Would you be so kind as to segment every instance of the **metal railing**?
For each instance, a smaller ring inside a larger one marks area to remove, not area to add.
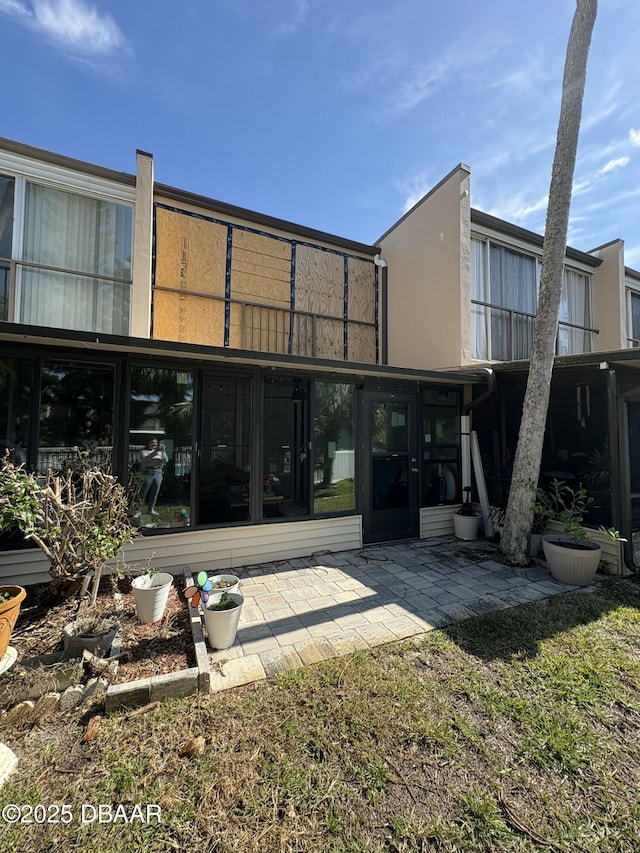
[[[350,352],[352,332],[371,331],[373,344],[371,348],[377,358],[376,323],[305,311],[267,304],[163,286],[155,286],[152,290],[223,302],[228,306],[230,318],[230,346],[253,351],[315,357],[324,357],[345,360],[353,357]]]
[[[475,352],[473,357],[501,361],[510,361],[530,358],[536,314],[522,311],[477,300],[471,300],[472,309],[474,341],[478,341],[478,324],[482,324],[484,335],[483,345],[486,351],[482,353]],[[593,352],[593,334],[599,334],[599,329],[565,321],[560,321],[556,341],[556,355]],[[571,339],[582,337],[582,346],[578,348],[571,345]]]

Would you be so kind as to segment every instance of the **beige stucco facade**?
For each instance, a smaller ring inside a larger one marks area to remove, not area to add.
[[[625,287],[624,244],[622,240],[615,240],[592,251],[591,254],[602,260],[602,264],[593,271],[593,295],[594,315],[596,326],[599,330],[595,346],[597,352],[606,352],[627,347]]]
[[[446,368],[470,362],[470,203],[469,168],[460,164],[379,240],[382,256],[388,265],[388,302],[386,310],[388,329],[388,364],[400,367],[422,368],[427,364],[432,368]]]

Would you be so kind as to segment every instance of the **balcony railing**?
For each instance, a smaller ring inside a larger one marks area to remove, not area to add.
[[[177,293],[183,298],[207,299],[224,302],[228,313],[228,336],[225,346],[259,352],[275,353],[300,356],[377,363],[377,323],[299,310],[198,292],[155,285],[153,291]]]
[[[497,361],[510,361],[529,358],[531,354],[536,314],[529,313],[472,299],[473,335],[473,358]],[[556,342],[556,355],[574,354],[592,352],[594,347],[594,335],[599,333],[598,329],[560,320]]]

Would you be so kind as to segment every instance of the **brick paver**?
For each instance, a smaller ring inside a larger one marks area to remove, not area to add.
[[[513,570],[492,559],[496,545],[482,541],[463,542],[451,537],[366,547],[360,550],[295,559],[237,570],[245,600],[235,644],[231,649],[209,653],[212,691],[243,684],[354,651],[416,636],[464,618],[546,598],[575,588],[554,581],[542,561],[530,569]]]

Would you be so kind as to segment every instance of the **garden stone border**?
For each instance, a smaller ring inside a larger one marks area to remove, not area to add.
[[[189,608],[192,640],[194,645],[196,666],[170,673],[148,677],[120,684],[111,685],[107,688],[105,696],[105,714],[110,714],[120,710],[138,707],[170,697],[181,698],[200,693],[210,693],[210,672],[208,655],[202,631],[202,623],[198,609]],[[190,568],[185,567],[183,572],[186,587],[194,584]],[[120,653],[120,648],[118,643],[111,650],[112,657]]]

